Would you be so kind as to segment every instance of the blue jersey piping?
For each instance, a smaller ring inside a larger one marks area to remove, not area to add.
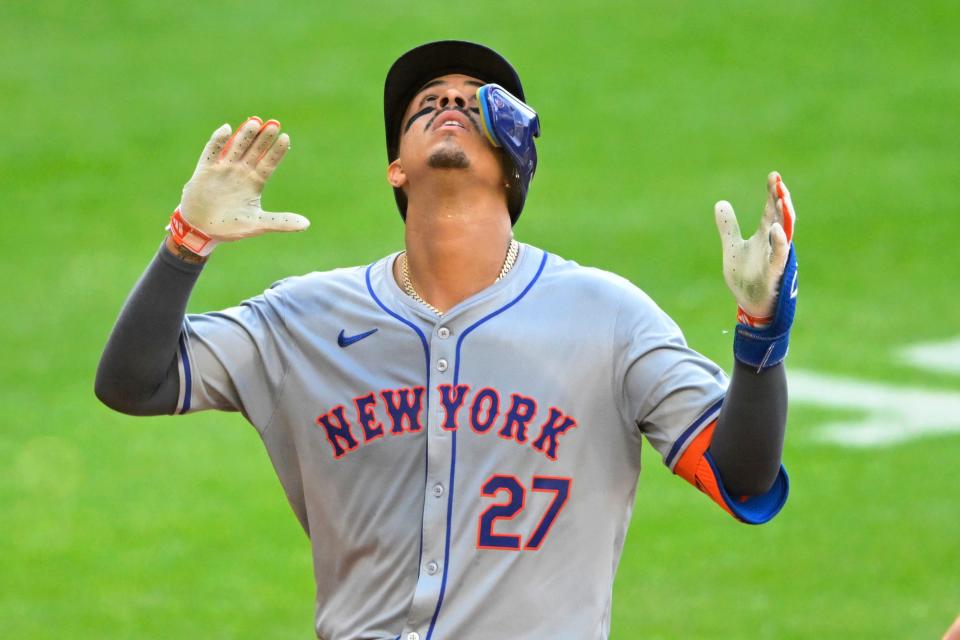
[[[425,369],[427,380],[427,388],[429,391],[430,365],[429,346],[425,335],[414,323],[401,316],[387,307],[377,296],[374,291],[371,283],[370,272],[375,263],[367,267],[365,275],[365,280],[367,289],[370,295],[377,305],[385,312],[392,317],[411,328],[419,337],[421,341],[425,356]]]
[[[714,415],[722,406],[724,398],[718,400],[706,410],[680,435],[674,443],[665,461],[666,465],[670,467],[682,446],[683,446],[692,434],[695,431],[708,419]]]
[[[435,611],[430,623],[425,640],[431,640],[440,611],[443,603],[449,568],[450,535],[452,524],[453,499],[455,491],[455,476],[457,436],[457,431],[452,431],[452,455],[449,485],[443,569],[440,592]],[[453,383],[454,389],[459,382],[460,357],[462,344],[467,335],[482,324],[510,308],[525,296],[538,280],[544,269],[549,254],[544,250],[538,270],[526,287],[512,300],[503,306],[480,319],[462,332],[457,341]]]
[[[426,391],[425,407],[429,423],[430,365],[429,345],[423,332],[413,323],[390,309],[378,298],[373,289],[371,282],[370,273],[375,263],[371,263],[367,268],[365,274],[366,287],[371,297],[382,310],[392,317],[411,328],[420,338],[425,357]],[[424,492],[426,491],[429,445],[429,434],[427,433],[425,439],[424,480]],[[422,545],[423,535],[421,519],[420,548],[418,552],[418,572],[422,557]]]
[[[191,370],[188,353],[186,347],[183,334],[179,335],[179,350],[184,370],[184,384],[185,386],[183,404],[178,414],[184,414],[189,411],[191,404],[192,378]]]

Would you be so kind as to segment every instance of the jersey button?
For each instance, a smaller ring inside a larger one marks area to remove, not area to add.
[[[443,485],[438,483],[432,489],[432,495],[437,498],[441,497],[444,493],[444,489]]]
[[[450,333],[450,329],[444,326],[438,329],[437,334],[440,339],[445,339],[449,337]]]
[[[408,634],[407,633],[406,640],[420,640],[420,638],[419,634],[415,632],[412,632]]]
[[[437,370],[441,372],[442,372],[446,371],[448,367],[448,363],[446,359],[441,358],[437,362]]]
[[[439,569],[439,565],[436,562],[432,561],[426,565],[426,572],[430,575],[436,574]]]

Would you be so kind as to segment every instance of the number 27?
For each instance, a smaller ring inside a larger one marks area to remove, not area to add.
[[[521,536],[517,534],[509,534],[495,533],[493,529],[497,520],[504,519],[509,520],[514,518],[524,509],[526,498],[526,489],[515,476],[494,474],[481,486],[481,497],[493,498],[502,492],[507,494],[508,501],[490,505],[479,517],[478,528],[477,547],[482,549],[521,550]],[[553,493],[553,499],[526,543],[522,548],[526,550],[539,550],[551,527],[568,499],[572,479],[547,476],[534,476],[532,482],[532,491]]]

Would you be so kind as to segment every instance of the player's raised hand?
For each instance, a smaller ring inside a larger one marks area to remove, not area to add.
[[[231,128],[227,123],[215,131],[204,149],[192,176],[184,187],[180,204],[172,219],[170,228],[174,241],[201,256],[208,255],[217,243],[249,237],[272,231],[301,231],[309,227],[309,221],[299,214],[266,212],[261,207],[261,195],[264,187],[290,147],[289,135],[280,132],[280,124],[275,120],[262,121],[252,116],[231,135]]]
[[[791,246],[796,217],[789,191],[777,172],[771,172],[767,179],[768,196],[759,228],[749,239],[743,240],[732,205],[726,201],[718,201],[715,206],[715,216],[723,247],[723,269],[725,279],[739,306],[738,321],[756,327],[765,326],[771,322],[780,289],[780,281],[786,265]]]

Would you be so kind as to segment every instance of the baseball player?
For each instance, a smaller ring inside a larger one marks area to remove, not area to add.
[[[729,203],[716,204],[726,280],[739,305],[733,377],[686,345],[680,329],[637,287],[616,275],[577,264],[512,238],[535,171],[539,121],[512,66],[495,51],[473,43],[443,40],[418,47],[398,58],[387,75],[384,99],[389,181],[405,224],[405,248],[368,265],[287,278],[238,306],[220,312],[183,316],[190,292],[215,245],[271,231],[300,231],[310,223],[298,214],[263,212],[260,192],[288,150],[289,138],[276,121],[251,118],[233,131],[226,125],[214,132],[182,194],[163,245],[124,305],[101,359],[95,391],[105,404],[129,414],[180,414],[210,409],[240,412],[258,430],[288,499],[312,546],[316,584],[316,635],[326,639],[601,639],[609,636],[612,584],[632,511],[644,437],[659,451],[666,465],[740,521],[759,524],[775,516],[786,500],[789,482],[780,462],[786,415],[786,384],[783,366],[796,299],[796,259],[792,244],[794,214],[789,192],[778,174],[769,174],[766,206],[758,232],[744,241]]]

